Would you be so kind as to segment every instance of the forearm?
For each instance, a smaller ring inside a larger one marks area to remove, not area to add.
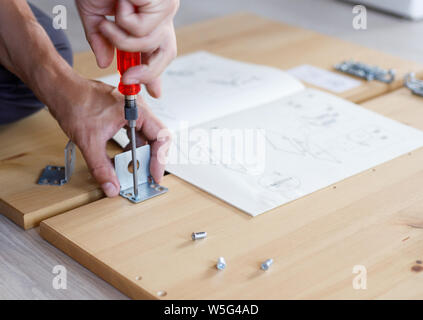
[[[58,105],[58,100],[63,99],[63,95],[67,93],[63,89],[75,81],[76,75],[56,50],[43,28],[37,21],[33,15],[31,10],[25,0],[0,0],[0,62],[3,66],[16,75],[31,88],[34,93],[42,102],[51,107]]]

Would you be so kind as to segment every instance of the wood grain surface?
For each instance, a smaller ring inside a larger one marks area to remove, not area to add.
[[[77,150],[75,169],[70,182],[62,186],[52,186],[38,185],[37,181],[42,171],[46,165],[53,165],[64,166],[65,160],[64,149],[68,140],[56,122],[46,110],[42,110],[37,114],[13,124],[0,126],[0,212],[25,229],[38,225],[40,221],[46,218],[66,211],[101,198],[103,195],[96,182],[90,175],[84,160]],[[109,151],[110,155],[121,152],[119,148],[110,142]]]
[[[103,199],[42,222],[40,228],[41,236],[130,297],[162,299],[276,299],[423,299],[423,186],[423,148],[366,171],[259,216],[253,218],[174,176],[165,177],[163,184],[171,190],[166,194],[135,206],[123,198]],[[365,107],[423,130],[423,98],[412,95],[407,89],[401,89],[365,103]],[[367,290],[358,290],[353,287],[354,266],[363,266],[367,272]],[[209,235],[205,240],[193,242],[190,234],[195,231],[207,231]],[[260,270],[260,264],[267,258],[274,258],[274,265],[266,272]],[[225,257],[228,267],[222,271],[216,270],[215,264],[219,256]]]

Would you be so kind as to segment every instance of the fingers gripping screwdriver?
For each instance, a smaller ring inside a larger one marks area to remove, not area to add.
[[[121,77],[118,89],[125,97],[125,103],[124,107],[125,119],[128,120],[128,124],[130,129],[130,141],[132,153],[133,182],[134,186],[134,197],[137,201],[139,197],[138,190],[138,165],[136,153],[136,139],[135,135],[136,121],[138,117],[137,102],[137,96],[141,89],[140,84],[136,84],[126,85],[122,83],[122,75],[130,68],[141,64],[141,52],[127,52],[117,49],[117,66]]]

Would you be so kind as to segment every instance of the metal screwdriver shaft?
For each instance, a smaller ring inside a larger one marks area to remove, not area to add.
[[[131,145],[132,153],[133,171],[134,191],[134,195],[135,199],[138,199],[139,195],[138,188],[138,169],[136,153],[136,144],[135,131],[135,127],[131,127],[131,141],[132,147]]]
[[[130,140],[132,155],[133,182],[134,186],[134,199],[137,200],[139,196],[138,187],[138,163],[136,153],[136,139],[135,132],[137,115],[138,113],[136,103],[136,98],[135,94],[130,96],[125,96],[125,117],[128,122],[130,129]]]

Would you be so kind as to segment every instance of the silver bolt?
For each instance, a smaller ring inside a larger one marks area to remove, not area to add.
[[[265,271],[269,269],[269,268],[273,263],[273,259],[267,259],[266,261],[261,264],[261,269]]]
[[[193,232],[192,235],[192,240],[196,240],[203,239],[207,237],[207,232]]]
[[[224,258],[223,257],[219,257],[218,261],[217,262],[216,267],[218,270],[222,270],[225,269],[226,265],[226,262]]]

